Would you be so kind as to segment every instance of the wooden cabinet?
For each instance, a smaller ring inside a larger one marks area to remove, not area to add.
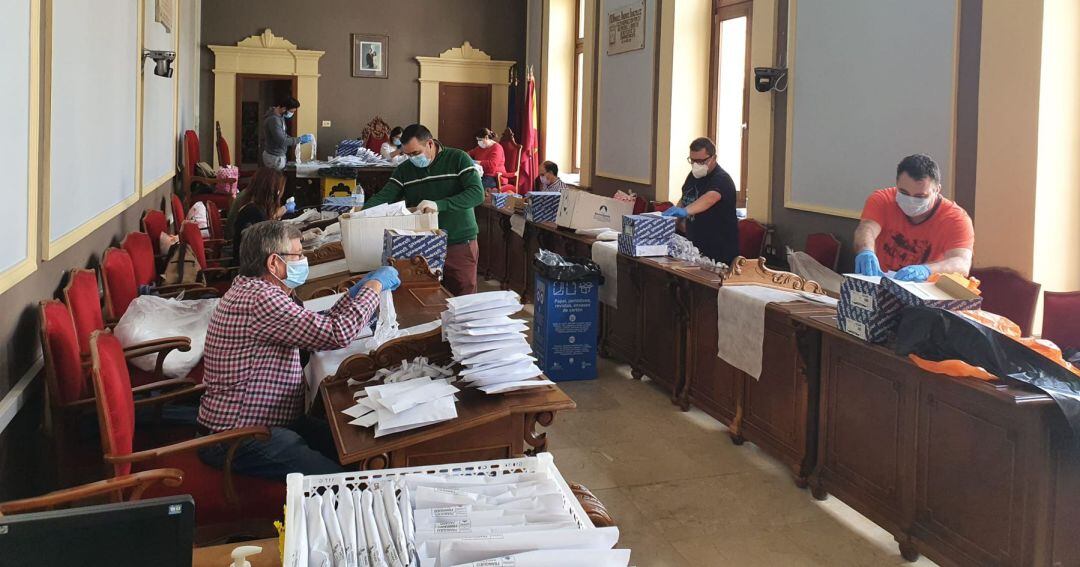
[[[657,266],[649,259],[639,259],[639,283],[641,300],[637,304],[639,312],[639,343],[636,357],[629,360],[635,376],[643,374],[665,387],[675,400],[682,383],[683,351],[686,309],[682,303],[684,292],[680,283],[673,275]]]
[[[507,263],[508,237],[510,233],[508,215],[496,209],[491,209],[489,221],[491,234],[489,239],[488,278],[500,282],[501,286],[505,288],[508,278]]]
[[[491,240],[492,238],[491,220],[493,216],[493,211],[486,203],[485,204],[475,208],[474,211],[478,227],[478,233],[477,237],[478,251],[477,272],[480,279],[488,279],[490,271]]]
[[[526,238],[510,230],[507,241],[507,287],[522,296],[525,301],[529,301],[528,290],[528,282],[532,275],[531,263],[532,257],[526,250]]]
[[[687,334],[686,369],[687,378],[681,403],[684,410],[692,404],[726,425],[731,426],[735,417],[744,374],[722,360],[717,355],[718,342],[717,311],[717,286],[689,281],[686,286],[690,308]]]
[[[1080,551],[1076,528],[1080,509],[1078,449],[1058,408],[1046,394],[1024,387],[930,374],[888,351],[833,330],[823,332],[819,464],[811,480],[816,497],[832,493],[895,535],[904,558],[915,559],[921,552],[937,562],[952,565],[1077,565]]]
[[[602,328],[600,350],[601,355],[607,358],[614,358],[628,363],[636,359],[638,347],[638,335],[640,327],[639,315],[640,291],[638,277],[638,263],[633,259],[619,254],[617,261],[617,293],[616,302],[618,308],[603,305]]]

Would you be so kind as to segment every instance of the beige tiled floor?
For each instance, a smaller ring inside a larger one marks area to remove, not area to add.
[[[827,566],[934,565],[925,558],[914,564],[903,562],[891,535],[833,497],[817,503],[806,490],[797,489],[786,469],[749,442],[738,448],[729,441],[724,427],[697,409],[683,414],[653,382],[632,380],[628,367],[601,359],[599,380],[563,383],[562,388],[579,404],[576,410],[559,414],[549,431],[549,447],[561,472],[567,479],[586,485],[603,501],[621,529],[620,547],[632,548],[632,564],[642,567],[685,566]]]

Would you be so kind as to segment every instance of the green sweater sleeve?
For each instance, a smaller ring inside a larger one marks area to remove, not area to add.
[[[457,173],[462,183],[463,189],[458,193],[446,198],[435,201],[438,207],[439,212],[450,212],[474,209],[482,204],[484,200],[484,191],[480,175],[473,166],[472,160],[462,151],[463,158],[458,160]]]
[[[402,184],[396,177],[396,170],[395,173],[380,191],[379,191],[364,203],[364,209],[370,208],[381,204],[395,202],[404,199],[404,189]]]

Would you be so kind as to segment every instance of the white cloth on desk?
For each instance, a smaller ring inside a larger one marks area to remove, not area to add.
[[[768,303],[798,300],[802,297],[795,292],[754,285],[733,286],[720,286],[717,299],[718,327],[718,357],[757,380],[760,378],[762,367],[765,307]]]
[[[515,214],[510,216],[510,222],[511,230],[519,236],[524,237],[524,233],[526,225],[526,220],[524,215],[519,214]]]
[[[613,308],[617,308],[617,265],[618,247],[617,242],[597,241],[592,246],[592,260],[598,264],[605,282],[600,287],[598,293],[600,302]]]

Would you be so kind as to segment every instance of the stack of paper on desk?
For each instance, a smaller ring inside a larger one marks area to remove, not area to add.
[[[524,309],[519,296],[514,291],[495,291],[447,299],[448,308],[443,314],[444,333],[451,346],[454,359],[465,368],[460,373],[463,383],[476,387],[488,395],[553,384],[542,376],[542,371],[536,366],[531,347],[524,334],[528,327],[527,322],[509,317]]]
[[[447,379],[434,380],[429,377],[421,377],[406,381],[367,387],[357,394],[356,405],[341,412],[353,418],[350,424],[366,427],[375,426],[375,438],[420,427],[452,419],[457,417],[454,394],[460,390],[449,384]]]

